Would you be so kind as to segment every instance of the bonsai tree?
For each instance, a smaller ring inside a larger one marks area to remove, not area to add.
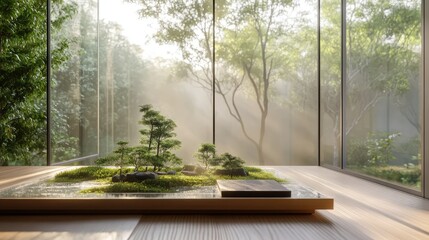
[[[142,146],[133,147],[130,155],[131,159],[130,163],[134,166],[135,170],[133,171],[138,172],[139,168],[143,166],[146,166],[146,171],[149,164],[150,164],[148,160],[148,152],[146,148]]]
[[[164,154],[163,157],[166,158],[166,163],[168,164],[165,166],[171,168],[179,166],[182,164],[182,159],[178,157],[174,154],[170,152],[168,152]]]
[[[232,179],[233,173],[233,171],[232,170],[240,168],[242,168],[245,162],[240,158],[232,155],[233,154],[227,153],[225,153],[220,156],[220,160],[222,161],[222,167],[230,172],[230,176]]]
[[[160,151],[159,156],[163,159],[163,163],[161,167],[173,167],[182,164],[182,159],[175,155],[172,151],[173,150],[177,149],[181,146],[181,142],[179,140],[175,139],[165,139],[160,146]]]
[[[204,166],[206,170],[208,170],[210,166],[215,166],[219,164],[218,158],[216,158],[216,147],[214,144],[208,143],[203,143],[199,148],[195,155],[195,156],[200,163]]]
[[[119,168],[120,172],[119,173],[120,176],[122,176],[122,172],[123,168],[126,164],[126,160],[128,159],[128,153],[130,152],[130,148],[127,147],[128,142],[124,141],[120,141],[116,144],[118,145],[118,149],[113,152],[116,153],[117,153],[119,157],[118,158],[118,162],[117,160],[116,164]]]
[[[180,147],[181,142],[173,137],[177,136],[174,131],[176,127],[176,125],[174,121],[160,114],[160,112],[153,110],[152,105],[144,105],[140,107],[140,110],[143,114],[142,119],[140,122],[145,128],[140,131],[142,135],[141,143],[144,145],[147,150],[147,155],[146,159],[152,164],[154,171],[162,169],[169,161],[175,161],[177,162],[179,158],[170,151]]]
[[[128,142],[124,141],[121,141],[117,142],[117,148],[114,152],[113,154],[107,156],[96,160],[96,164],[101,165],[105,165],[112,164],[118,167],[119,167],[119,173],[120,179],[122,182],[122,177],[123,169],[125,166],[129,164],[129,153],[131,152],[131,148],[128,147]]]

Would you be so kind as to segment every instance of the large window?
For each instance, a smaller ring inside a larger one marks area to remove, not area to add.
[[[124,141],[131,147],[149,143],[148,150],[152,151],[152,131],[156,124],[168,124],[166,143],[159,139],[156,155],[165,152],[179,162],[196,164],[195,154],[201,143],[215,143],[219,152],[228,152],[241,157],[249,165],[318,165],[327,166],[412,190],[421,192],[423,156],[422,146],[423,130],[423,31],[422,0],[376,0],[246,1],[178,0],[174,1],[152,0],[58,0],[42,1],[4,0],[0,5],[0,165],[93,164],[95,159],[108,156],[118,149],[118,143]]]
[[[346,158],[345,167],[350,170],[379,178],[421,191],[421,121],[422,83],[421,68],[422,22],[420,1],[368,1],[348,1],[346,18],[347,26],[346,36],[347,46],[346,92],[344,135],[346,140],[345,153]]]
[[[341,50],[341,0],[322,0],[320,4],[320,69],[320,155],[321,165],[328,166],[341,167],[341,115]]]
[[[53,4],[51,16],[53,23],[59,21],[60,28],[52,31],[52,46],[62,54],[58,60],[53,55],[51,99],[52,129],[52,163],[94,155],[98,154],[98,95],[98,69],[97,20],[97,1],[65,1],[65,8],[61,9],[59,4]]]
[[[317,12],[317,1],[266,1],[232,1],[227,5],[218,6],[222,16],[217,16],[216,26],[217,30],[216,47],[216,143],[223,150],[236,153],[249,161],[249,164],[262,165],[315,165],[317,160],[317,20],[314,16]]]
[[[212,21],[212,9],[202,5],[194,5],[186,2],[174,1],[161,5],[152,6],[151,1],[137,1],[130,3],[119,0],[101,0],[99,28],[100,40],[100,155],[110,154],[115,148],[118,141],[127,141],[131,145],[139,145],[143,135],[138,131],[143,128],[140,107],[149,103],[155,109],[174,121],[177,126],[175,138],[182,142],[180,147],[175,154],[186,162],[192,161],[193,155],[202,142],[211,142],[212,134],[212,92],[206,89],[211,87],[211,64],[212,60],[211,47],[212,29],[209,25]],[[188,36],[183,31],[190,31]],[[197,15],[200,10],[202,15]]]

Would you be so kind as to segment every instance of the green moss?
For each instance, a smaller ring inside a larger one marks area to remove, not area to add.
[[[144,193],[151,192],[155,193],[166,192],[174,192],[178,189],[182,187],[189,187],[210,186],[215,185],[216,179],[206,176],[187,176],[180,174],[175,175],[164,175],[160,176],[156,179],[145,180],[144,182],[140,183],[129,183],[125,182],[121,183],[113,183],[108,186],[101,187],[97,187],[83,190],[82,193],[112,193],[119,192],[123,193],[140,192]]]
[[[94,166],[91,166],[87,167],[83,167],[68,171],[62,172],[56,175],[52,181],[53,182],[76,182],[96,180],[104,180],[113,176],[119,172],[119,170],[115,168],[110,168]],[[130,172],[133,170],[131,169],[127,169],[123,172],[125,173]]]
[[[68,182],[95,181],[110,183],[108,186],[96,187],[80,191],[83,193],[112,193],[119,192],[123,193],[140,192],[144,193],[147,192],[157,193],[164,192],[174,192],[181,188],[186,187],[214,186],[217,179],[240,179],[244,180],[269,179],[284,183],[286,180],[275,177],[274,174],[255,167],[247,167],[245,168],[249,175],[241,177],[234,177],[215,175],[211,173],[198,176],[188,176],[178,173],[175,175],[160,175],[157,179],[147,180],[141,183],[129,183],[125,182],[121,183],[111,183],[111,177],[119,172],[118,168],[95,167],[84,167],[59,173],[55,177],[52,181],[55,182]],[[132,172],[133,168],[125,169],[124,173]]]
[[[281,183],[287,182],[283,179],[277,177],[272,173],[256,167],[245,167],[245,169],[248,173],[248,176],[236,176],[231,178],[230,176],[222,175],[215,175],[215,179],[230,180],[230,179],[239,180],[274,180]]]
[[[169,189],[164,188],[155,186],[150,186],[145,184],[139,183],[130,183],[125,182],[121,183],[112,183],[112,184],[108,186],[98,187],[86,189],[81,191],[81,193],[131,193],[135,192],[146,193],[154,193],[169,192]]]

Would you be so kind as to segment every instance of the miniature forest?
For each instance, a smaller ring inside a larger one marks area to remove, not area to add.
[[[62,172],[56,175],[52,182],[71,182],[98,181],[105,184],[98,187],[83,189],[81,193],[167,193],[207,186],[214,186],[217,179],[237,179],[250,180],[261,179],[265,180],[269,179],[284,183],[284,179],[277,178],[274,174],[259,168],[246,166],[244,160],[229,153],[218,154],[215,145],[210,143],[202,143],[194,155],[193,164],[183,165],[182,160],[174,152],[180,148],[182,143],[176,137],[175,131],[176,125],[174,121],[161,114],[150,105],[144,105],[140,107],[142,117],[139,123],[143,126],[140,131],[141,137],[140,144],[136,146],[129,146],[127,141],[118,141],[116,149],[112,154],[95,160],[96,166],[81,167],[73,170]]]

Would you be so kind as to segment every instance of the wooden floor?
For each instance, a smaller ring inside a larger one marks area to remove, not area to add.
[[[287,177],[316,190],[335,199],[334,210],[319,211],[311,215],[197,215],[111,215],[89,216],[76,215],[58,216],[0,216],[0,239],[183,239],[407,239],[429,239],[429,200],[415,196],[370,182],[320,167],[274,167]],[[8,167],[2,167],[0,171],[0,188],[39,177],[45,174],[53,174],[58,168],[42,168],[28,169]]]

